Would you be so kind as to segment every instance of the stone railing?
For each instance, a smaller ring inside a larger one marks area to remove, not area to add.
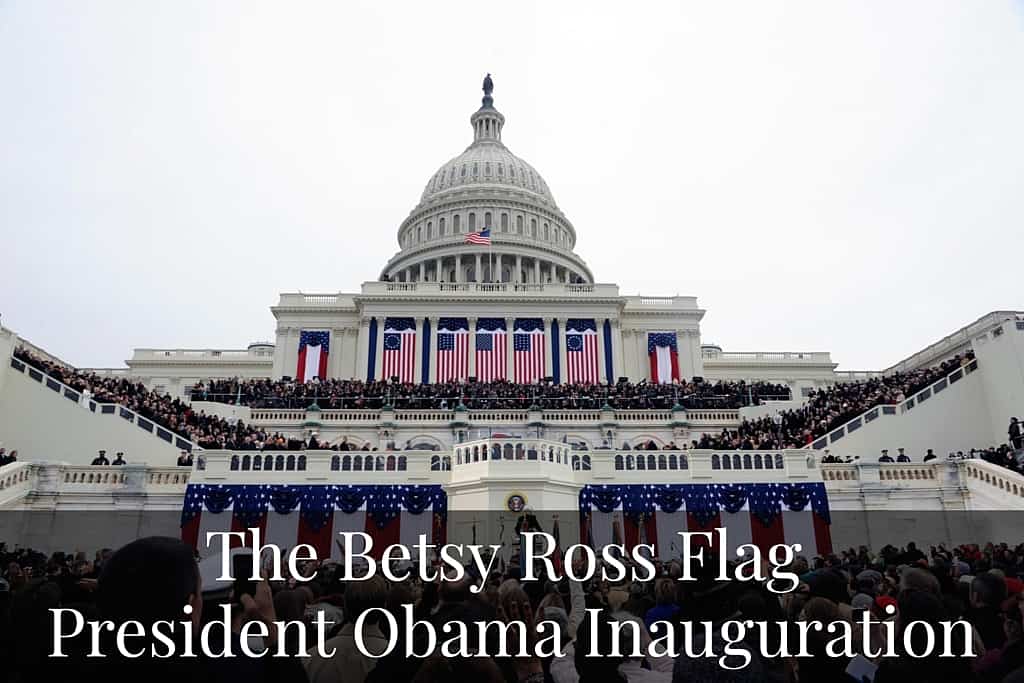
[[[981,485],[993,487],[1008,495],[1020,499],[1022,508],[1024,505],[1024,477],[1020,474],[994,464],[979,460],[972,459],[959,461],[969,486],[976,485]]]
[[[962,460],[937,460],[926,463],[892,463],[820,464],[822,478],[830,489],[860,489],[866,486],[878,486],[898,488],[937,489],[947,486],[961,486],[980,493],[977,487],[989,487],[1011,497],[1007,500],[1014,509],[1024,508],[1024,476],[1015,472],[981,460],[966,459]]]
[[[703,359],[727,362],[756,363],[775,362],[827,364],[832,362],[830,352],[725,352],[715,349],[705,348],[701,350]]]
[[[0,508],[16,508],[33,499],[49,501],[46,505],[56,505],[63,508],[97,509],[95,497],[100,497],[100,505],[109,504],[110,497],[143,499],[157,497],[163,507],[180,510],[182,497],[190,479],[191,469],[182,467],[168,467],[133,464],[122,466],[97,466],[50,462],[22,462],[0,468]]]
[[[957,368],[950,372],[945,376],[919,391],[899,404],[886,404],[873,407],[839,427],[813,441],[809,448],[820,450],[834,444],[845,436],[880,418],[900,415],[914,409],[918,405],[926,401],[977,370],[979,362],[975,359]]]
[[[390,451],[343,451],[321,450],[293,451],[237,451],[205,450],[196,459],[191,481],[213,483],[225,482],[240,483],[255,482],[278,483],[321,482],[329,483],[366,482],[397,483],[408,481],[421,482],[430,479],[443,480],[440,451],[416,450]]]
[[[108,403],[101,403],[18,359],[10,357],[10,366],[12,370],[23,373],[43,387],[52,391],[98,416],[117,416],[173,446],[179,449],[191,451],[196,448],[192,442],[156,424],[151,420],[120,404]]]
[[[362,296],[374,296],[396,294],[427,297],[438,296],[520,296],[530,294],[547,297],[598,298],[617,297],[619,290],[616,284],[581,284],[559,283],[528,284],[522,283],[474,283],[412,282],[387,282],[373,281],[363,283],[361,290]],[[351,296],[340,294],[317,294],[285,293],[280,296],[279,306],[290,307],[338,305],[347,305],[351,303]]]
[[[668,426],[674,423],[685,423],[693,427],[726,427],[738,425],[740,421],[738,409],[698,409],[679,411],[664,409],[641,410],[563,409],[526,410],[512,408],[455,410],[404,410],[385,407],[381,409],[331,409],[311,410],[280,408],[251,408],[251,425],[275,428],[292,428],[315,422],[326,428],[344,425],[374,426],[382,423],[404,425],[427,425],[438,426],[456,423],[482,427],[490,425],[534,425],[538,423],[556,425],[594,426],[619,424],[623,426]],[[203,403],[192,403],[199,408]]]

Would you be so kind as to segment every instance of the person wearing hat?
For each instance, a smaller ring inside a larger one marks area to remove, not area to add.
[[[191,467],[193,463],[192,459],[191,454],[183,450],[180,454],[177,460],[177,466],[182,466]]]
[[[897,462],[906,463],[911,462],[910,457],[905,454],[905,449],[901,447],[898,449]]]
[[[888,449],[882,449],[880,457],[878,461],[880,463],[890,463],[894,462],[893,458],[888,455]]]
[[[1022,436],[1022,427],[1017,417],[1012,417],[1008,429],[1008,433],[1009,439],[1015,450],[1021,448],[1024,443],[1024,436]]]
[[[110,461],[107,459],[105,450],[99,450],[98,455],[91,463],[92,465],[97,466],[105,466],[110,464]]]
[[[115,459],[111,464],[116,466],[120,466],[127,465],[123,457],[123,452],[117,452]]]
[[[929,461],[937,459],[937,457],[932,448],[928,448],[926,453],[923,459],[924,462],[929,462]]]

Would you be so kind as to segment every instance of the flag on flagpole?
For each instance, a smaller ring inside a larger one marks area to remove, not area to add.
[[[679,371],[677,337],[675,332],[651,332],[648,336],[648,349],[651,379],[655,383],[671,383],[680,379]]]
[[[482,245],[487,246],[491,245],[490,228],[485,227],[479,231],[470,233],[464,238],[464,243]]]
[[[315,378],[326,379],[329,348],[329,331],[321,331],[301,330],[300,334],[297,366],[295,378],[297,382],[301,383]]]

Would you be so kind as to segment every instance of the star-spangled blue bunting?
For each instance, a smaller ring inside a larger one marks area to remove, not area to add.
[[[448,317],[439,317],[437,327],[438,331],[468,331],[469,329],[468,318]]]
[[[321,347],[323,353],[329,353],[329,345],[330,335],[329,331],[317,330],[302,330],[300,333],[299,350],[308,345]]]
[[[570,319],[572,318],[566,320],[565,328],[567,333],[577,332],[581,333],[587,331],[593,331],[596,333],[597,329],[596,324],[594,319]]]
[[[506,329],[505,318],[478,318],[476,326],[477,331],[481,331],[492,332]]]
[[[621,507],[624,515],[634,517],[654,511],[675,512],[685,505],[687,513],[693,514],[701,525],[706,525],[721,511],[737,513],[747,504],[754,516],[768,527],[783,510],[802,511],[810,504],[812,511],[826,522],[831,523],[825,483],[761,483],[755,484],[733,484],[585,485],[579,495],[581,519],[586,517],[594,508],[605,514]]]
[[[404,510],[415,515],[428,511],[447,520],[447,499],[442,487],[438,485],[216,485],[194,484],[187,487],[181,521],[182,527],[204,511],[219,513],[231,507],[234,515],[239,516],[246,526],[256,526],[269,508],[279,514],[287,514],[298,509],[304,522],[313,530],[322,529],[336,509],[350,515],[366,505],[367,512],[379,526],[384,526]]]
[[[385,331],[392,332],[400,332],[406,330],[416,330],[415,319],[411,317],[387,317],[384,324]]]
[[[514,330],[518,332],[531,332],[539,330],[543,332],[544,326],[542,318],[516,318],[514,322]]]
[[[673,351],[677,351],[677,336],[675,332],[653,332],[648,334],[648,354],[653,353],[657,347],[668,347]]]

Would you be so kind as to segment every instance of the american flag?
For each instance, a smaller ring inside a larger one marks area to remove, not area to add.
[[[500,318],[484,318],[477,321],[475,348],[476,376],[479,381],[484,382],[507,379],[507,334],[505,320]]]
[[[679,369],[677,336],[675,332],[650,332],[648,336],[648,350],[651,379],[653,383],[669,383],[680,380]]]
[[[436,382],[462,381],[468,378],[468,368],[469,326],[466,318],[441,318],[438,322],[436,361],[437,365]]]
[[[598,366],[597,335],[595,322],[591,319],[568,319],[566,325],[566,345],[567,383],[572,384],[596,384],[600,382]]]
[[[300,335],[296,375],[296,381],[301,383],[315,378],[326,379],[330,335],[329,331],[322,331],[301,330]]]
[[[513,336],[514,352],[514,382],[527,384],[536,382],[546,376],[543,321],[538,318],[527,318],[525,319],[516,319]]]
[[[490,228],[484,228],[477,232],[469,233],[465,238],[464,243],[483,245],[491,245]]]
[[[384,327],[383,352],[383,378],[387,380],[394,376],[398,377],[400,382],[405,383],[414,382],[415,367],[415,339],[416,335],[415,322],[413,318],[386,318]]]

